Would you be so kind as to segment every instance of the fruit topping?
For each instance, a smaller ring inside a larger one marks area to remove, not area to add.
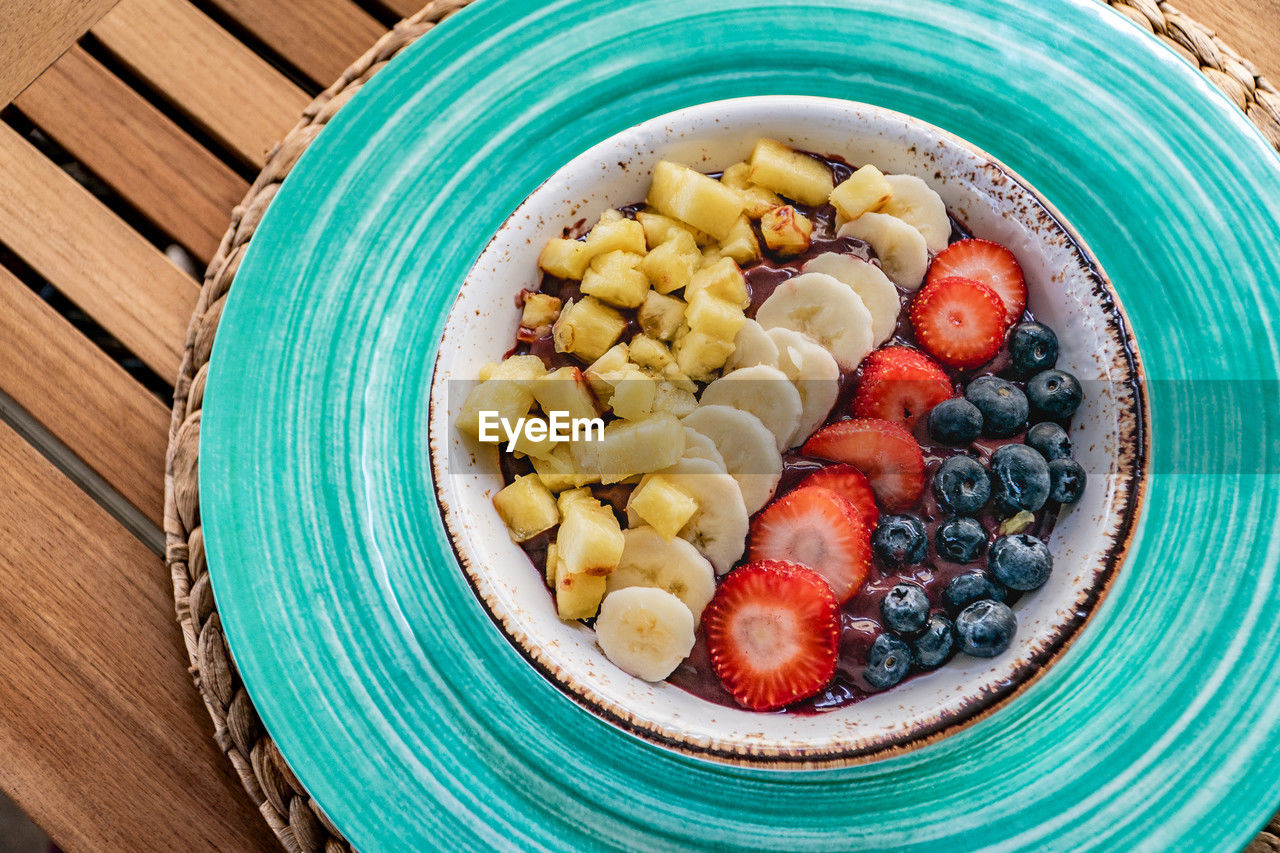
[[[867,418],[840,421],[818,430],[805,444],[803,450],[806,455],[851,464],[866,474],[879,501],[885,509],[896,510],[908,508],[916,503],[924,489],[924,459],[919,445],[911,434],[898,425],[881,419]]]
[[[867,662],[863,677],[872,687],[883,690],[892,687],[901,681],[908,671],[911,663],[912,650],[903,640],[889,633],[882,633],[876,637],[867,653]]]
[[[948,613],[957,614],[976,601],[989,600],[1004,602],[1007,596],[1007,591],[1003,585],[981,572],[972,572],[955,576],[947,585],[943,592],[943,603]]]
[[[908,566],[921,563],[926,558],[928,542],[926,530],[920,519],[912,515],[887,515],[880,518],[872,537],[872,547],[875,554],[890,567]]]
[[[890,630],[900,634],[914,634],[925,626],[929,616],[929,602],[923,590],[915,584],[903,583],[892,587],[881,601],[880,610],[883,624]]]
[[[976,458],[961,455],[947,458],[939,466],[933,478],[933,493],[943,508],[957,515],[970,515],[979,512],[990,498],[991,486],[987,470]]]
[[[1026,393],[1031,405],[1039,414],[1052,419],[1065,419],[1075,413],[1083,398],[1083,393],[1080,383],[1073,375],[1061,370],[1054,369],[1041,372],[1027,382]]]
[[[876,506],[874,492],[865,474],[854,466],[846,464],[835,464],[823,468],[810,475],[800,482],[799,488],[813,487],[826,488],[839,494],[852,504],[868,530],[875,530],[880,515]]]
[[[1025,378],[1055,366],[1059,350],[1057,336],[1049,327],[1037,322],[1028,321],[1015,325],[1009,334],[1008,343],[1012,369],[1017,376]]]
[[[912,431],[918,418],[952,396],[951,382],[943,370],[927,356],[916,350],[903,347],[888,347],[871,353],[863,362],[863,373],[852,402],[851,411],[855,417],[878,418],[896,423]]]
[[[986,286],[971,279],[953,277],[934,280],[925,286],[912,300],[909,315],[918,341],[923,348],[943,364],[960,369],[976,368],[991,360],[1000,348],[1004,338],[1005,310],[998,296]]]
[[[965,390],[965,398],[979,409],[983,418],[983,431],[985,435],[996,438],[1013,436],[1025,428],[1029,414],[1028,399],[1022,390],[1012,383],[995,376],[987,375],[974,379]]]
[[[611,662],[630,674],[647,681],[660,681],[668,677],[691,651],[695,641],[695,623],[689,608],[676,596],[662,589],[642,586],[632,586],[612,592],[605,597],[595,624],[597,642]]]
[[[839,607],[829,585],[821,576],[802,566],[780,561],[753,562],[736,570],[724,579],[704,614],[703,626],[713,667],[727,689],[744,707],[762,711],[779,709],[814,694],[832,678],[836,668],[840,631]]]
[[[1077,502],[1083,494],[1087,478],[1084,468],[1072,458],[1060,458],[1049,462],[1050,486],[1050,498],[1060,503],[1069,504]]]
[[[1027,432],[1025,439],[1026,444],[1040,452],[1049,461],[1071,457],[1072,445],[1066,431],[1058,424],[1051,421],[1045,421],[1032,426]]]
[[[927,423],[929,435],[933,440],[945,445],[960,446],[969,444],[981,434],[983,426],[983,417],[981,411],[972,403],[961,396],[942,401],[930,411]]]
[[[797,563],[818,573],[829,583],[838,601],[845,602],[860,589],[866,577],[871,557],[870,535],[857,509],[845,498],[829,489],[810,487],[792,491],[768,506],[753,520],[750,532],[749,558],[752,562],[775,560]]]
[[[961,277],[978,281],[992,290],[1000,298],[1005,310],[1005,325],[1016,322],[1021,316],[1027,304],[1027,290],[1022,269],[1012,252],[998,244],[987,240],[971,238],[959,241],[943,249],[934,259],[929,271],[929,283],[949,277]]]
[[[1035,513],[1043,506],[1049,497],[1050,483],[1048,464],[1040,453],[1022,444],[1009,444],[998,448],[991,458],[992,496],[998,508],[1010,515],[1021,510]]]
[[[971,563],[985,552],[987,545],[987,532],[977,520],[969,517],[958,517],[949,520],[938,527],[935,540],[935,550],[940,558],[957,563]]]
[[[988,567],[994,577],[1008,588],[1021,591],[1033,590],[1043,585],[1050,575],[1052,567],[1052,557],[1047,547],[1040,539],[1025,533],[1000,537],[991,545],[988,557]]]
[[[950,619],[940,614],[933,614],[929,619],[920,635],[910,641],[912,662],[918,668],[924,670],[937,668],[949,658],[955,645],[954,626]]]
[[[1008,648],[1016,631],[1016,619],[1011,609],[1003,603],[990,600],[980,600],[965,608],[956,618],[955,629],[961,651],[971,656],[988,658],[997,656]]]

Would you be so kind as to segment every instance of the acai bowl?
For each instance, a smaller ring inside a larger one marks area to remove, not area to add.
[[[651,120],[601,143],[568,163],[530,196],[499,230],[470,273],[448,318],[431,389],[430,437],[433,471],[450,540],[471,585],[498,627],[534,666],[583,707],[649,740],[706,758],[781,766],[812,766],[866,760],[922,744],[988,714],[1042,673],[1084,627],[1121,565],[1141,501],[1148,429],[1137,352],[1115,294],[1083,243],[1051,206],[1001,163],[937,128],[875,107],[813,97],[763,97],[704,104]],[[527,437],[513,447],[476,440],[478,402],[503,410],[512,391],[515,416],[553,407],[606,420],[605,432],[631,435],[628,462],[565,451]],[[769,665],[804,682],[772,685]],[[580,548],[568,531],[590,531],[591,547]],[[953,426],[932,411],[951,400]],[[758,601],[791,602],[760,614]],[[1064,392],[1075,404],[1051,411]]]

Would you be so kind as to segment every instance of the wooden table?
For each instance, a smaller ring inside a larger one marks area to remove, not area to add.
[[[9,104],[0,123],[0,756],[0,786],[66,850],[279,849],[210,735],[211,724],[185,670],[186,653],[174,619],[171,582],[160,556],[168,402],[202,269],[271,145],[293,126],[304,106],[400,17],[417,10],[416,0],[0,0],[0,104]],[[1182,0],[1181,9],[1212,28],[1272,79],[1280,82],[1280,0]]]

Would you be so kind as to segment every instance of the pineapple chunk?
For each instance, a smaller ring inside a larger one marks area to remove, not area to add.
[[[674,351],[679,369],[687,376],[698,381],[709,381],[714,377],[714,373],[722,368],[729,357],[734,351],[735,345],[732,339],[716,338],[699,331],[690,331],[676,340]]]
[[[503,362],[486,365],[479,373],[480,381],[470,389],[456,422],[458,430],[477,438],[481,436],[480,412],[494,412],[497,418],[507,418],[512,423],[528,414],[534,402],[532,387],[534,381],[546,372],[542,360],[535,356],[512,356]],[[495,425],[488,432],[492,443],[500,443],[506,439]],[[491,417],[490,424],[495,424]]]
[[[689,302],[686,314],[689,327],[695,332],[702,332],[710,337],[732,342],[736,339],[738,332],[746,320],[743,310],[721,298],[711,295],[707,290],[695,292]]]
[[[643,334],[633,337],[630,348],[631,359],[635,364],[661,373],[671,366],[675,364],[675,359],[665,344]]]
[[[723,258],[696,271],[685,292],[685,300],[692,300],[695,293],[704,291],[744,310],[750,303],[746,282],[738,265],[731,258]]]
[[[805,205],[816,206],[826,203],[834,187],[834,183],[830,168],[819,160],[795,150],[775,140],[762,138],[756,144],[751,157],[749,178],[751,182]]]
[[[493,501],[495,509],[506,525],[514,542],[523,542],[559,523],[560,515],[556,500],[537,475],[532,474],[518,477],[494,496]]]
[[[553,412],[565,413],[569,418],[595,418],[598,414],[598,408],[591,388],[583,374],[577,367],[565,366],[543,376],[536,380],[532,386],[534,397],[545,414],[549,415]]]
[[[607,581],[605,577],[585,574],[572,574],[566,571],[564,561],[559,558],[555,578],[555,595],[558,615],[561,620],[568,621],[593,618],[598,612],[599,607],[606,591]]]
[[[595,257],[582,279],[581,288],[582,292],[620,308],[635,308],[640,305],[649,289],[649,281],[646,275],[636,268],[643,258],[638,254],[616,250]]]
[[[688,284],[694,271],[698,267],[701,257],[700,252],[692,236],[686,231],[675,231],[671,237],[648,253],[639,264],[639,268],[658,293],[666,294],[684,287]]]
[[[731,258],[737,263],[742,264],[758,259],[761,254],[758,242],[748,216],[740,216],[727,238],[718,245],[718,252],[721,256]]]
[[[653,406],[656,395],[656,382],[652,377],[640,370],[632,367],[614,385],[614,390],[610,403],[613,413],[623,419],[633,421],[643,420],[653,414]]]
[[[651,290],[647,295],[637,314],[638,321],[645,334],[652,338],[668,341],[672,339],[683,321],[686,306],[683,300]]]
[[[658,380],[653,408],[654,413],[667,413],[679,419],[684,417],[693,412],[697,407],[697,400],[691,387],[682,387],[682,383],[664,380]]]
[[[572,505],[585,502],[588,507],[593,507],[599,505],[599,503],[589,488],[579,487],[562,493],[557,498],[558,509],[562,515],[566,514]]]
[[[556,277],[576,280],[581,278],[592,257],[592,251],[585,241],[556,238],[549,241],[540,254],[537,265],[546,272]]]
[[[625,329],[626,321],[617,311],[591,296],[586,296],[580,301],[567,303],[553,328],[553,338],[557,352],[570,353],[587,363],[595,361],[614,345]]]
[[[526,295],[522,311],[521,326],[528,329],[533,330],[548,327],[553,324],[558,317],[562,303],[560,299],[541,292],[533,292]]]
[[[601,482],[606,484],[621,481],[634,474],[651,472],[674,464],[684,452],[685,436],[683,427],[673,415],[663,412],[638,421],[614,421],[605,427],[603,441],[575,442],[570,445],[571,453],[578,470],[599,476]]]
[[[766,243],[770,249],[784,256],[799,254],[810,247],[813,225],[810,220],[788,205],[774,209],[764,216],[761,221],[762,232]]]
[[[628,500],[627,508],[651,526],[665,539],[669,541],[675,538],[680,531],[698,509],[697,502],[668,478],[660,474],[653,474],[644,478]]]
[[[743,211],[743,203],[734,191],[708,176],[684,166],[662,160],[654,168],[647,202],[661,213],[670,216],[708,233],[715,239],[722,240],[727,237],[733,225]]]
[[[560,492],[567,489],[575,489],[593,483],[599,482],[599,477],[582,473],[578,468],[573,458],[569,443],[563,442],[557,445],[549,456],[542,458],[531,456],[530,460],[537,475],[551,492]]]
[[[510,445],[510,451],[518,456],[522,455],[534,458],[547,458],[554,454],[555,449],[561,442],[553,438],[546,420],[541,418],[533,418],[526,421],[525,428],[516,432],[514,439]],[[532,425],[538,434],[538,438],[530,438],[529,429]],[[533,426],[540,423],[541,426]]]
[[[554,541],[548,543],[545,554],[544,569],[545,580],[548,587],[554,590],[555,588],[556,575],[558,564],[558,554]]]
[[[621,558],[624,540],[619,523],[612,510],[589,495],[566,501],[566,495],[576,495],[576,491],[561,495],[559,502],[561,520],[556,539],[557,552],[563,572],[573,575],[582,574],[606,576],[616,568]]]
[[[623,368],[629,361],[629,348],[626,342],[616,344],[589,365],[584,374],[597,399],[601,401],[606,401],[612,392],[612,385],[602,377],[612,372]]]
[[[616,210],[608,210],[603,214],[587,236],[585,243],[592,259],[611,252],[618,251],[642,255],[646,250],[645,235],[643,227],[637,221],[628,219]]]
[[[829,201],[845,219],[856,219],[864,213],[876,210],[892,196],[892,187],[877,167],[868,164],[861,167],[832,191]]]
[[[636,219],[641,225],[645,233],[647,243],[650,249],[655,248],[678,234],[684,233],[692,237],[697,245],[704,245],[714,241],[708,234],[670,217],[648,210],[643,210],[636,213]]]
[[[750,219],[755,220],[760,218],[769,210],[785,203],[777,194],[763,187],[751,184],[749,179],[750,167],[746,162],[740,162],[726,169],[721,178],[721,182],[736,191],[743,203],[745,215]]]
[[[738,190],[746,189],[750,184],[750,164],[741,161],[730,166],[724,170],[720,178],[720,182],[731,189]]]

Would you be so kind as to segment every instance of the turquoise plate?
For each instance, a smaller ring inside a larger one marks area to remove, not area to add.
[[[678,847],[959,849],[1218,848],[1243,845],[1280,800],[1280,537],[1272,530],[1280,489],[1276,321],[1280,274],[1280,161],[1242,116],[1192,68],[1121,16],[1090,0],[1036,6],[1001,0],[951,2],[690,0],[528,3],[481,0],[405,51],[345,108],[309,149],[271,207],[240,270],[216,343],[203,420],[201,493],[211,572],[228,639],[251,695],[289,763],[343,833],[364,850],[455,847],[674,849]],[[800,773],[709,764],[641,741],[586,713],[530,668],[487,618],[455,563],[442,528],[427,465],[427,396],[434,351],[451,298],[491,234],[532,189],[572,156],[622,128],[689,104],[755,94],[811,94],[872,102],[944,127],[1001,158],[1043,192],[1083,234],[1120,292],[1144,355],[1152,417],[1152,467],[1145,518],[1127,564],[1097,616],[1060,662],[1008,707],[936,745],[869,765]]]

